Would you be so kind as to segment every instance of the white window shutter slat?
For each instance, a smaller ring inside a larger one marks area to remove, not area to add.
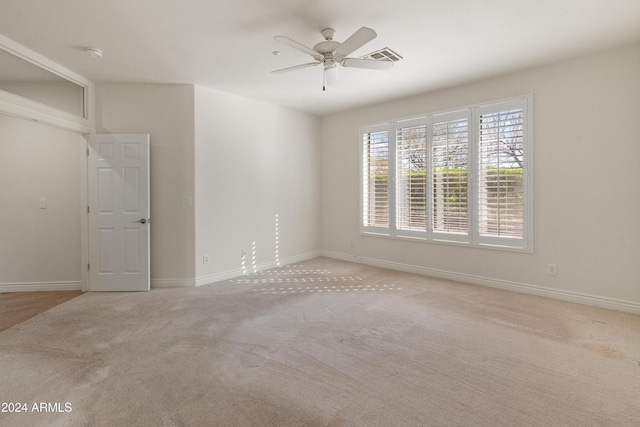
[[[499,110],[479,114],[479,172],[478,219],[480,236],[523,239],[524,235],[524,202],[525,198],[523,177],[524,165],[524,125],[525,113],[523,108],[514,108],[506,110]]]
[[[434,233],[441,233],[468,234],[469,225],[468,216],[469,128],[469,119],[463,111],[460,117],[442,121],[434,120],[431,135],[431,173],[433,178],[432,191],[432,204],[431,225]]]
[[[384,131],[363,132],[363,165],[362,170],[363,174],[362,179],[363,186],[362,197],[362,202],[363,226],[366,228],[388,228],[389,224],[389,133],[385,129]]]
[[[475,246],[507,248],[530,251],[532,239],[531,170],[531,95],[427,115],[423,115],[361,127],[361,232],[385,236],[442,242],[462,243]]]
[[[412,126],[402,127],[396,130],[396,226],[397,230],[414,231],[426,231],[427,217],[427,168],[428,170],[426,131],[426,123]]]

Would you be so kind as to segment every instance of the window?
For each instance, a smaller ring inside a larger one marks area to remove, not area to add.
[[[451,240],[465,240],[469,233],[468,191],[469,185],[469,115],[467,110],[462,112],[433,117],[431,128],[431,164],[432,191],[431,226],[434,234],[446,238],[447,234]]]
[[[388,229],[389,225],[389,132],[386,130],[371,130],[363,136],[363,168],[365,171],[366,178],[363,182],[363,206],[365,206],[363,214],[363,224],[371,231],[377,229]]]
[[[522,238],[524,234],[524,189],[523,180],[524,158],[524,108],[512,108],[504,106],[500,108],[482,108],[479,114],[479,177],[478,212],[479,234],[483,237],[493,237]]]
[[[530,198],[530,185],[531,143],[529,138],[531,97],[527,96],[453,111],[361,127],[362,145],[362,229],[364,233],[486,246],[506,247],[530,250],[531,209]]]
[[[427,218],[427,184],[426,167],[427,163],[426,140],[426,124],[406,124],[396,130],[396,207],[396,229],[406,231],[417,231],[425,229]]]

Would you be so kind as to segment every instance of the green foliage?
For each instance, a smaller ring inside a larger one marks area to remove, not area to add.
[[[485,174],[487,197],[488,203],[495,202],[500,198],[511,198],[518,199],[523,197],[523,172],[522,168],[485,168]]]
[[[449,212],[466,212],[468,200],[467,168],[434,168],[432,177],[434,206],[439,206]],[[484,168],[486,196],[489,202],[495,201],[499,198],[522,198],[522,168]],[[410,170],[405,195],[411,202],[412,210],[425,210],[425,204],[421,201],[426,200],[426,169]],[[388,184],[388,171],[383,171],[375,174],[375,183],[376,189],[385,192]]]
[[[522,168],[501,168],[499,169],[495,167],[485,167],[484,171],[486,175],[518,175],[522,176],[523,170]]]
[[[383,171],[385,172],[380,172],[376,173],[375,177],[375,181],[376,183],[381,182],[386,182],[388,179],[388,171]]]
[[[468,170],[465,168],[435,168],[433,171],[433,204],[448,213],[449,215],[455,212],[462,213],[466,213],[468,200]]]

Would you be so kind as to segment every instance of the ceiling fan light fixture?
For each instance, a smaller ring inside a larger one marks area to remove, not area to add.
[[[325,78],[328,85],[334,85],[338,83],[340,79],[338,69],[335,63],[333,65],[329,67],[325,67]]]

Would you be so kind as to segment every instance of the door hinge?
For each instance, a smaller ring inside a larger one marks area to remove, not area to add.
[[[90,263],[88,263],[87,265],[87,269],[89,272],[90,268]]]
[[[89,149],[88,147],[86,152],[87,158],[89,155]]]
[[[87,213],[90,213],[90,206],[87,206]]]

